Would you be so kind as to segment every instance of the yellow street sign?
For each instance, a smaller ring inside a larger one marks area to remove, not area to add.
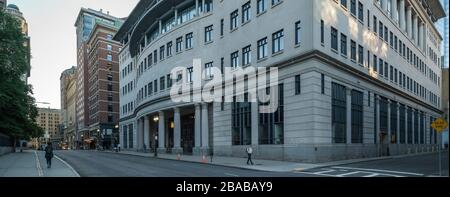
[[[442,118],[439,118],[437,119],[431,124],[432,128],[436,130],[436,132],[440,133],[441,132],[448,127],[448,123]]]

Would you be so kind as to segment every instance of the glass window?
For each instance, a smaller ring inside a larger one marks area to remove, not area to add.
[[[351,41],[351,60],[357,61],[356,60],[356,42],[352,40]]]
[[[280,51],[284,50],[284,35],[283,30],[280,30],[272,35],[272,52],[275,53],[280,52]]]
[[[341,33],[341,55],[347,56],[347,36],[345,34]]]
[[[107,55],[107,60],[110,61],[112,61],[112,55],[110,54]]]
[[[258,60],[263,58],[267,57],[267,38],[268,37],[264,38],[258,41]]]
[[[243,65],[247,65],[251,64],[251,47],[250,45],[242,49],[243,59]]]
[[[208,62],[210,63],[206,63],[205,66],[205,76],[206,74],[205,78],[208,79],[214,78],[213,77],[212,69],[213,65],[213,62]]]
[[[301,43],[301,21],[297,21],[295,24],[295,44],[298,45]]]
[[[243,5],[242,8],[242,22],[243,24],[249,21],[250,21],[251,17],[251,5],[249,0],[248,2]]]
[[[183,39],[184,38],[180,37],[176,39],[176,50],[177,54],[179,52],[181,52],[182,48]]]
[[[266,9],[267,5],[266,4],[266,0],[257,0],[257,14],[259,14],[265,11],[266,11],[267,7]]]
[[[295,78],[295,94],[297,95],[301,94],[301,75],[296,75]]]
[[[332,83],[332,142],[335,143],[346,143],[346,87],[336,83]]]
[[[333,27],[331,27],[331,48],[337,51],[338,49],[338,38],[337,40],[338,33],[337,29],[336,29]]]
[[[239,65],[239,52],[237,51],[231,54],[231,67],[233,68],[237,68]]]
[[[360,45],[358,45],[358,63],[361,65],[363,65],[364,61],[364,48]]]
[[[191,49],[193,46],[193,39],[192,41],[193,37],[193,33],[190,33],[186,35],[186,49]]]
[[[351,132],[351,142],[354,143],[363,143],[363,93],[355,90],[352,90],[351,95],[351,109],[352,113],[351,114],[352,125]]]
[[[230,30],[233,30],[237,28],[238,26],[238,10],[233,11],[230,15]]]
[[[205,42],[210,42],[212,41],[212,37],[213,25],[209,25],[211,26],[205,27]]]

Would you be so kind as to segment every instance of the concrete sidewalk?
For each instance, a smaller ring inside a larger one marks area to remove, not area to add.
[[[423,154],[431,154],[429,153],[425,153],[405,155],[393,156],[381,157],[369,158],[357,159],[345,160],[322,163],[303,163],[282,161],[266,160],[261,160],[253,159],[254,165],[246,165],[247,158],[229,157],[214,156],[212,162],[210,157],[208,156],[204,158],[202,156],[182,155],[179,156],[170,154],[159,154],[158,152],[157,158],[162,159],[178,160],[188,162],[192,162],[201,163],[246,169],[255,170],[277,172],[286,172],[301,171],[316,168],[349,164],[354,163],[369,161],[389,159],[400,158],[420,155]],[[101,152],[120,154],[134,155],[137,156],[150,157],[154,158],[154,153],[146,153],[131,151],[122,151],[117,153],[110,151],[103,151]]]
[[[79,174],[69,165],[58,157],[56,155],[52,160],[52,168],[47,168],[44,151],[26,150],[21,152],[12,153],[0,156],[0,177],[79,177]]]

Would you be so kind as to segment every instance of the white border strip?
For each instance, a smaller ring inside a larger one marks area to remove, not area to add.
[[[56,155],[55,154],[55,158],[62,162],[64,164],[74,173],[76,177],[81,177],[77,171],[70,165],[65,161]]]
[[[34,151],[36,163],[36,167],[38,172],[38,176],[41,177],[43,177],[43,171],[41,167],[38,155],[36,151]]]

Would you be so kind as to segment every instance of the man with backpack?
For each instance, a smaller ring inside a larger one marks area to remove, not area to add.
[[[45,149],[45,156],[47,163],[47,168],[51,168],[51,160],[54,155],[53,154],[53,149],[51,141],[50,143],[49,141]]]

